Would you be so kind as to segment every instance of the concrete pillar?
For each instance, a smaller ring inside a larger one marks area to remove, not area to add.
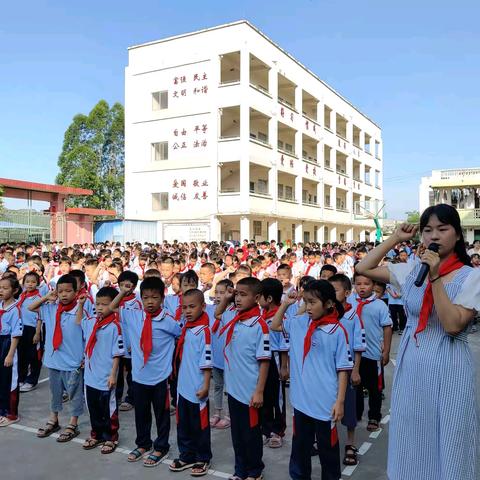
[[[329,230],[330,237],[329,241],[332,242],[333,242],[337,241],[337,230],[336,226],[331,226]]]
[[[302,204],[302,191],[303,185],[302,176],[298,174],[295,178],[295,198],[296,202],[300,205]]]
[[[330,113],[330,128],[332,132],[336,134],[336,111],[332,110]]]
[[[250,135],[250,107],[247,101],[240,104],[240,191],[241,211],[249,211],[249,192],[250,174],[249,157]],[[246,48],[242,48],[240,58],[240,75],[242,98],[248,98],[250,87],[250,51]]]
[[[365,146],[365,133],[362,129],[359,134],[359,147],[363,150]]]
[[[324,236],[324,227],[323,225],[319,225],[317,231],[317,235],[315,239],[315,241],[321,244],[325,243]]]
[[[279,241],[277,237],[278,235],[278,222],[275,220],[271,221],[273,220],[269,221],[268,230],[268,236],[267,240],[269,241],[274,240],[278,242]]]
[[[354,241],[354,229],[355,228],[351,227],[347,229],[346,234],[346,240],[347,242],[351,242]]]
[[[240,219],[240,240],[242,243],[244,239],[248,239],[249,240],[251,239],[250,230],[250,221],[249,217],[245,216],[241,216]]]
[[[362,228],[360,232],[360,242],[365,242],[365,230],[362,226],[361,228]]]
[[[210,236],[212,241],[220,241],[221,239],[221,220],[216,215],[212,215],[210,218]]]
[[[297,86],[295,90],[295,109],[300,113],[300,117],[302,114],[302,99],[303,97],[302,92],[302,88],[298,86]]]
[[[296,243],[303,242],[303,224],[300,220],[300,222],[296,223],[295,230],[295,241]]]
[[[336,150],[335,148],[331,148],[330,151],[330,169],[336,172]]]

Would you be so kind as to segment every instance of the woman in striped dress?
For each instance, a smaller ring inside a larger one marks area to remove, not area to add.
[[[477,480],[479,435],[473,359],[467,343],[468,330],[476,311],[480,311],[480,272],[472,268],[466,251],[458,212],[452,207],[443,204],[427,208],[420,218],[420,229],[423,245],[430,246],[432,242],[439,245],[438,253],[427,249],[420,260],[430,266],[429,276],[421,288],[413,285],[422,263],[391,264],[386,267],[377,266],[386,253],[398,243],[412,239],[418,230],[416,226],[404,224],[388,239],[369,253],[356,268],[357,272],[376,280],[391,284],[402,292],[408,319],[406,328],[399,347],[392,391],[391,418],[389,439],[388,476],[390,480]]]

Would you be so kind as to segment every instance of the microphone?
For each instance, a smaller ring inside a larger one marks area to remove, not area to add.
[[[423,284],[429,272],[430,266],[426,263],[422,262],[420,270],[414,283],[416,287],[421,287]],[[434,242],[429,245],[428,250],[430,250],[438,253],[440,245]]]

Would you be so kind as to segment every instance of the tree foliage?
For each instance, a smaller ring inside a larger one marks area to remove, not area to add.
[[[405,212],[407,216],[407,222],[413,224],[418,224],[420,221],[420,214],[418,211],[414,210],[415,211],[409,211]]]
[[[76,197],[69,199],[68,206],[114,209],[119,213],[123,212],[124,194],[124,106],[116,102],[111,108],[105,100],[100,100],[88,115],[77,114],[65,133],[62,151],[59,157],[58,164],[60,171],[56,178],[56,184],[88,189],[94,192],[92,196]]]
[[[3,198],[2,199],[3,193],[3,189],[1,185],[0,186],[0,214],[4,213],[4,209]]]

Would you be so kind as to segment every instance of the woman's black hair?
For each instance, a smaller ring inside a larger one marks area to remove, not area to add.
[[[13,297],[16,301],[19,298],[22,292],[22,289],[19,282],[17,278],[12,276],[3,276],[0,280],[1,281],[5,281],[9,282],[11,288],[14,293]]]
[[[336,299],[336,295],[335,290],[332,284],[325,280],[314,280],[306,284],[304,288],[304,293],[310,293],[319,299],[320,299],[323,304],[329,300],[334,304],[340,319],[344,314],[345,313],[343,305]]]
[[[471,261],[470,257],[467,253],[465,246],[465,242],[461,225],[460,217],[457,210],[452,206],[445,204],[439,204],[437,205],[428,207],[422,214],[420,220],[420,232],[422,232],[427,225],[431,216],[435,214],[440,222],[446,225],[451,225],[455,230],[459,238],[455,245],[454,250],[460,261],[466,265],[471,266]]]

